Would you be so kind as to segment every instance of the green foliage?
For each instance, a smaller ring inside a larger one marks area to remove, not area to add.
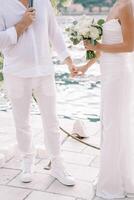
[[[61,7],[67,6],[65,5],[71,1],[72,0],[51,0],[51,2],[53,6],[54,7],[58,7],[56,6]]]
[[[110,6],[114,3],[115,3],[116,0],[73,0],[74,3],[79,3],[83,5],[85,7],[89,7],[97,5],[102,6]],[[59,5],[62,6],[63,6],[68,2],[72,0],[51,0],[51,1],[54,7],[55,6]]]
[[[97,5],[100,6],[110,6],[114,3],[115,3],[116,0],[110,0],[112,1],[104,0],[74,0],[74,3],[79,3],[83,5],[83,6],[87,8],[88,7],[92,7]]]
[[[103,19],[99,19],[97,23],[98,25],[102,27],[105,22],[105,20]]]
[[[0,71],[2,69],[3,65],[3,58],[1,54],[0,55]]]

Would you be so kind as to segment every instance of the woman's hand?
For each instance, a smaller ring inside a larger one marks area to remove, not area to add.
[[[90,67],[92,66],[88,64],[84,64],[86,65],[83,65],[77,68],[77,75],[80,76],[84,75],[89,68]]]
[[[89,68],[96,63],[96,62],[99,58],[101,54],[100,55],[100,51],[96,51],[96,57],[88,61],[88,63],[79,67],[77,67],[77,68],[76,72],[77,70],[76,76],[80,76],[84,75]]]
[[[95,45],[93,45],[89,42],[91,41],[85,40],[84,41],[84,45],[86,50],[96,51],[100,51],[99,46],[101,45],[98,43]]]

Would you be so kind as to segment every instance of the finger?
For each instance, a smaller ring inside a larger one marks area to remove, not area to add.
[[[35,21],[36,19],[36,17],[34,17],[33,16],[32,21]]]
[[[79,71],[78,75],[81,76],[84,74],[82,71]]]
[[[72,68],[73,72],[77,72],[78,70],[74,68],[73,70]]]
[[[86,45],[87,44],[84,44],[84,48]]]
[[[33,16],[37,14],[36,13],[35,11],[33,12],[28,12],[28,16],[29,15]]]
[[[85,46],[87,44],[85,40],[83,43]]]
[[[84,43],[85,45],[89,43],[88,40],[84,40]]]
[[[84,45],[85,46],[89,45],[89,43],[85,42]]]
[[[35,11],[35,8],[31,7],[27,9],[28,12],[32,12]]]
[[[33,17],[36,17],[36,14],[32,14],[29,16]]]
[[[72,72],[71,73],[71,77],[75,77],[76,75],[76,73]]]
[[[30,14],[36,14],[36,13],[35,9],[34,11],[30,12]]]
[[[87,45],[84,45],[85,49],[87,49]]]
[[[36,13],[29,13],[29,16],[34,17],[36,17]]]

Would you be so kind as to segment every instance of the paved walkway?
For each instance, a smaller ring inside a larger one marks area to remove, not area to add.
[[[92,198],[94,197],[94,193],[92,185],[94,184],[98,175],[99,167],[99,154],[100,152],[77,142],[72,139],[68,138],[63,133],[61,134],[62,152],[65,161],[65,165],[75,178],[77,183],[75,187],[67,187],[60,184],[60,183],[50,176],[50,172],[44,169],[49,161],[47,156],[45,150],[43,150],[43,132],[41,127],[41,123],[40,116],[32,116],[31,120],[33,129],[34,141],[35,145],[37,149],[37,155],[35,169],[35,174],[34,181],[28,184],[24,184],[20,182],[20,176],[21,172],[20,167],[20,157],[18,152],[14,153],[15,135],[15,131],[13,123],[12,116],[10,112],[0,112],[0,155],[0,165],[3,160],[2,155],[4,154],[6,162],[0,170],[0,200],[89,200],[94,199],[99,200],[96,198]],[[99,127],[99,123],[96,124],[92,123],[87,123],[87,129],[89,132],[90,137],[84,141],[89,142],[93,143],[91,144],[99,145],[99,134],[100,136]],[[61,126],[67,130],[72,131],[73,121],[69,120],[61,120]]]

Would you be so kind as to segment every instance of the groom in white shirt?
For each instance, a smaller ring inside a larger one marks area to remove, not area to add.
[[[52,64],[50,42],[63,61],[67,64],[72,75],[76,74],[76,68],[68,52],[58,25],[55,18],[51,4],[49,0],[35,0],[34,5],[35,11],[32,7],[28,9],[28,0],[0,0],[1,4],[0,11],[0,49],[4,56],[4,73],[5,85],[10,99],[12,103],[13,112],[16,128],[16,134],[19,148],[23,155],[23,172],[21,178],[22,182],[32,182],[32,168],[34,155],[33,154],[32,136],[29,123],[30,105],[32,94],[33,92],[36,96],[42,117],[42,119],[44,130],[44,137],[45,145],[51,157],[52,166],[51,175],[56,178],[65,185],[75,185],[74,178],[66,172],[62,162],[60,150],[60,146],[59,127],[56,114],[56,94],[54,76],[54,68]]]

